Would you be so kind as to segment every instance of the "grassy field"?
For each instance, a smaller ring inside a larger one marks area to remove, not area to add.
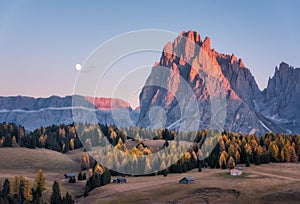
[[[147,177],[127,177],[127,184],[112,184],[96,189],[90,193],[89,197],[77,199],[76,203],[118,203],[122,204],[133,203],[183,203],[283,203],[299,203],[300,197],[300,164],[267,164],[269,165],[252,166],[244,169],[243,175],[234,177],[229,174],[229,170],[211,169],[204,169],[200,173],[195,170],[181,174],[170,174],[166,177],[161,176]],[[184,176],[189,176],[195,178],[195,183],[186,185],[177,183]]]
[[[73,151],[69,153],[65,154],[45,149],[32,149],[16,147],[17,148],[0,148],[0,184],[2,185],[4,179],[7,178],[12,181],[14,176],[23,176],[29,178],[32,185],[37,171],[40,169],[42,169],[46,178],[47,184],[46,189],[43,193],[47,199],[49,199],[52,191],[52,185],[55,180],[59,182],[63,196],[68,191],[74,196],[83,192],[85,182],[78,182],[74,184],[69,184],[67,180],[64,179],[64,174],[67,173],[76,173],[76,174],[80,171],[79,156],[82,149]]]
[[[160,176],[154,176],[136,177],[128,176],[126,184],[110,184],[93,190],[88,197],[75,199],[76,203],[136,203],[172,203],[176,204],[183,203],[276,203],[299,203],[300,197],[300,164],[285,163],[277,164],[270,164],[257,166],[253,165],[248,168],[244,168],[244,172],[242,176],[233,177],[229,175],[229,170],[211,169],[203,169],[202,173],[195,170],[181,174],[170,174],[166,177]],[[70,184],[64,178],[64,173],[78,173],[80,169],[79,158],[82,149],[71,151],[66,154],[63,154],[49,150],[43,149],[9,148],[0,148],[0,182],[1,185],[5,177],[11,179],[15,176],[25,176],[29,178],[32,183],[38,169],[42,169],[46,177],[47,183],[47,190],[43,193],[48,200],[50,197],[52,184],[54,180],[58,181],[60,185],[62,193],[70,192],[73,197],[82,194],[85,186],[85,181]],[[179,180],[186,176],[195,178],[195,183],[186,185],[177,183]]]

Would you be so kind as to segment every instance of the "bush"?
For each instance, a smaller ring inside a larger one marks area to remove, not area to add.
[[[81,172],[79,172],[77,180],[79,181],[83,180],[83,176]]]
[[[76,183],[76,181],[75,177],[70,177],[69,179],[69,183]]]

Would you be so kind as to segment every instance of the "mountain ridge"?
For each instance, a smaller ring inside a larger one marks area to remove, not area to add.
[[[113,120],[112,110],[118,112],[124,110],[129,111],[134,121],[139,110],[132,110],[128,103],[120,99],[102,98],[104,97],[98,98],[87,97],[76,95],[77,96],[68,96],[62,97],[56,96],[52,96],[48,98],[38,98],[23,96],[0,97],[0,122],[12,122],[24,126],[28,130],[33,130],[42,126],[48,126],[53,124],[57,125],[62,123],[69,124],[74,122],[72,112],[73,108],[79,108],[90,109],[90,111],[94,111],[98,119],[99,123],[106,124],[114,124],[114,118]],[[73,102],[72,104],[73,97],[75,97],[80,107],[73,107]]]
[[[205,83],[205,76],[212,75],[212,71],[218,76],[220,81],[223,83],[223,87],[226,92],[226,117],[224,125],[224,129],[229,131],[245,133],[263,133],[269,131],[278,132],[298,132],[296,123],[299,120],[292,118],[287,118],[288,122],[292,119],[296,121],[294,125],[288,127],[273,119],[273,115],[268,115],[260,108],[265,105],[264,100],[268,91],[261,91],[258,86],[249,68],[246,67],[242,60],[233,55],[223,54],[211,48],[209,36],[202,41],[201,36],[196,32],[191,30],[187,32],[183,32],[172,42],[168,42],[164,48],[159,62],[154,65],[151,73],[147,80],[153,82],[158,80],[160,74],[155,77],[156,67],[167,67],[171,73],[177,73],[181,76],[174,80],[174,76],[169,76],[162,80],[167,80],[169,84],[175,82],[176,86],[180,86],[183,82],[179,80],[180,77],[190,85],[195,92],[201,114],[199,129],[204,129],[209,128],[209,122],[211,118],[209,111],[211,107],[210,96],[207,85]],[[141,111],[138,125],[145,127],[150,126],[149,111],[155,106],[159,106],[163,108],[167,116],[167,126],[179,119],[178,113],[180,109],[175,99],[169,97],[170,94],[158,87],[149,87],[145,86],[140,95],[140,101]],[[298,79],[296,76],[295,82],[291,87],[290,92],[285,92],[285,94],[290,96],[294,93],[293,88],[297,85]],[[293,113],[293,107],[286,105],[286,109]],[[174,93],[174,86],[169,86],[170,90]],[[213,64],[214,70],[208,68]],[[282,68],[282,70],[288,70],[291,68]],[[179,94],[177,89],[175,88],[175,93]],[[280,114],[284,117],[288,116]],[[275,73],[274,77],[277,77]]]

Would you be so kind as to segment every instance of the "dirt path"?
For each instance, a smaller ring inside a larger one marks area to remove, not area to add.
[[[254,170],[248,170],[249,173],[257,174],[258,175],[265,176],[273,178],[284,179],[294,181],[300,181],[300,179],[290,177],[286,176],[276,175],[271,173],[261,172]]]

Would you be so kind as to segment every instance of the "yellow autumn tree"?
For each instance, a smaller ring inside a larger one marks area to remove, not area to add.
[[[271,157],[271,161],[278,162],[279,160],[279,156],[278,158],[279,154],[279,149],[276,143],[274,142],[276,141],[272,141],[271,143],[270,141],[268,152],[269,150],[269,153]]]
[[[290,162],[290,157],[291,159],[290,153],[289,144],[285,144],[282,149],[280,153],[281,157],[281,161],[284,162]]]
[[[184,156],[185,161],[189,161],[191,158],[191,154],[188,152],[186,152]]]
[[[74,142],[74,138],[71,138],[70,141],[70,146],[71,150],[74,150],[75,145]]]
[[[89,154],[86,152],[82,152],[80,157],[81,165],[83,168],[88,169],[90,166],[90,161]]]
[[[219,164],[221,168],[222,166],[222,164],[226,166],[227,162],[226,163],[228,155],[226,152],[227,151],[223,151],[221,154],[219,160]]]
[[[25,133],[23,132],[25,132],[23,127],[20,127],[19,130],[19,138],[23,138],[25,135]]]
[[[102,166],[98,163],[97,164],[95,167],[94,172],[96,174],[100,174],[101,176],[104,172],[104,170]]]
[[[47,138],[47,135],[43,136],[45,135],[41,135],[39,138],[39,142],[43,145],[45,145],[45,142]]]
[[[294,146],[289,146],[290,160],[291,162],[296,163],[298,162],[298,157],[295,150]]]
[[[32,201],[32,191],[31,189],[32,187],[28,178],[27,177],[23,177],[24,189],[24,196],[27,201]]]
[[[11,184],[10,191],[10,195],[13,196],[14,194],[18,195],[19,194],[20,178],[19,176],[15,176],[12,183]]]
[[[228,162],[229,167],[232,168],[236,166],[234,158],[231,156],[230,155]]]
[[[36,175],[34,183],[34,188],[36,189],[40,188],[39,189],[42,191],[46,190],[46,181],[43,171],[40,169],[39,169]]]
[[[3,146],[4,141],[4,137],[3,136],[0,140],[0,146]]]
[[[18,146],[17,145],[16,137],[14,135],[12,138],[12,146],[14,147]]]
[[[10,190],[10,195],[12,196],[16,194],[16,195],[20,195],[19,194],[21,190],[23,194],[25,199],[29,202],[32,201],[32,193],[31,189],[32,187],[28,178],[26,177],[19,176],[15,176],[12,184]]]

